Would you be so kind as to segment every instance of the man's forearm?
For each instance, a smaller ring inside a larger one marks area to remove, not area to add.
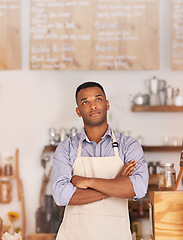
[[[109,197],[109,196],[101,192],[91,189],[83,189],[77,188],[75,192],[70,200],[69,205],[81,205],[90,203],[104,199]]]
[[[101,192],[110,196],[122,198],[133,198],[135,195],[134,189],[131,180],[130,181],[129,177],[123,176],[112,179],[108,179],[94,178],[90,178],[86,179],[88,186],[89,187],[96,190]]]
[[[135,194],[132,182],[131,181],[128,176],[131,176],[139,162],[132,160],[130,161],[124,165],[122,169],[116,178],[112,179],[91,178],[84,177],[76,175],[74,176],[73,177],[71,181],[74,186],[81,190],[90,190],[92,189],[98,191],[97,195],[98,194],[102,194],[103,193],[104,195],[122,198],[132,198],[136,195]]]
[[[86,189],[91,188],[97,191],[107,195],[110,196],[122,198],[132,198],[136,195],[135,194],[132,182],[131,181],[128,176],[120,176],[113,179],[92,178],[91,178],[76,176],[74,176],[72,180],[73,185],[81,189]]]

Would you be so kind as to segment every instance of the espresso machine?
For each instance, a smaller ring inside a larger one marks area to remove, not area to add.
[[[39,207],[36,212],[36,233],[57,233],[58,230],[61,223],[62,223],[64,211],[65,207],[59,206],[57,206],[54,202],[52,195],[45,195],[45,203],[44,205]]]
[[[44,169],[44,173],[43,173],[40,192],[39,197],[39,206],[37,210],[35,215],[36,221],[36,233],[57,233],[59,227],[62,222],[65,208],[64,206],[58,206],[56,205],[52,196],[51,186],[50,179],[52,167],[52,161],[54,152],[43,152],[43,153],[41,157],[41,165]]]

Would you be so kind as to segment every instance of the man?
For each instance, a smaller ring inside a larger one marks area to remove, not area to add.
[[[148,182],[148,172],[142,149],[138,142],[134,139],[119,133],[114,133],[110,128],[107,122],[107,112],[109,109],[109,103],[106,97],[103,87],[99,84],[94,82],[87,82],[80,85],[76,91],[76,100],[77,106],[76,111],[78,116],[82,117],[84,128],[82,132],[74,137],[69,138],[60,143],[55,152],[51,180],[54,199],[57,204],[66,206],[63,221],[57,235],[57,240],[131,240],[131,236],[128,209],[128,199],[133,198],[135,199],[144,197],[147,190]]]

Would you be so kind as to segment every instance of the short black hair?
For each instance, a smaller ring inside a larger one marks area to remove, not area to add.
[[[75,95],[76,101],[77,103],[77,97],[80,90],[91,87],[96,87],[100,88],[103,92],[105,96],[106,96],[105,92],[103,88],[99,83],[95,82],[85,82],[83,83],[77,87]]]

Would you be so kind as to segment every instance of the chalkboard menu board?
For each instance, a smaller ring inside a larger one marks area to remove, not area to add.
[[[20,43],[21,45],[20,36],[20,0],[0,0],[0,70],[11,69],[20,69],[21,67],[21,48]]]
[[[158,0],[66,0],[31,0],[31,17],[30,40],[30,69],[57,69],[66,70],[70,69],[81,70],[87,70],[91,69],[100,70],[130,70],[155,69],[159,69],[159,37]]]
[[[172,68],[174,70],[183,70],[183,0],[171,0],[171,43],[171,50]]]

